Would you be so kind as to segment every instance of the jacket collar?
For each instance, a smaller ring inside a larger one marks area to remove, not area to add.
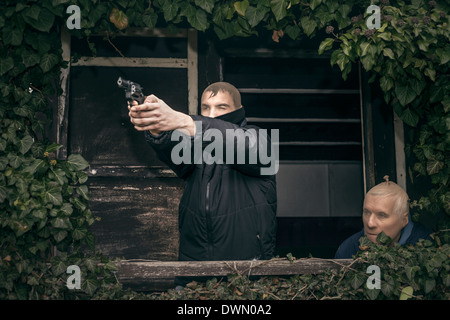
[[[245,110],[244,107],[242,107],[238,109],[220,116],[216,117],[216,119],[218,119],[232,123],[237,125],[242,126],[246,124],[245,114]]]

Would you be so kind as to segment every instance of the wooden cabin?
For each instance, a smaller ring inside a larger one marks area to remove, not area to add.
[[[277,255],[283,256],[290,252],[297,257],[310,256],[332,258],[341,241],[362,228],[361,212],[364,192],[387,176],[405,187],[405,162],[403,150],[403,124],[395,117],[391,108],[386,106],[380,91],[369,84],[367,75],[355,64],[347,80],[343,80],[339,68],[330,66],[330,54],[319,55],[317,50],[325,34],[292,42],[287,36],[274,42],[270,31],[249,38],[233,38],[221,41],[212,32],[198,33],[194,30],[181,30],[176,34],[163,30],[131,29],[119,36],[106,40],[104,35],[90,37],[89,42],[95,44],[97,52],[94,58],[86,39],[78,39],[63,32],[62,39],[65,60],[74,59],[61,76],[63,90],[56,113],[55,140],[63,145],[58,154],[62,159],[73,153],[79,153],[90,163],[89,178],[90,207],[94,215],[102,219],[92,226],[97,249],[110,257],[172,261],[177,259],[178,239],[178,204],[183,191],[183,183],[156,155],[144,139],[143,134],[135,130],[129,120],[124,93],[117,85],[118,76],[142,84],[146,95],[154,94],[177,110],[191,114],[199,114],[199,98],[207,85],[217,81],[227,81],[239,88],[249,123],[268,129],[280,129],[280,167],[277,175],[278,211]]]

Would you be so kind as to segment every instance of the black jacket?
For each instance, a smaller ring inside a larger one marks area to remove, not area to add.
[[[243,110],[238,112],[243,114],[242,119],[233,120],[236,124],[216,118],[211,118],[199,116],[192,116],[196,124],[196,132],[195,137],[185,137],[180,141],[191,141],[192,162],[186,163],[174,164],[171,158],[172,148],[181,140],[171,141],[171,131],[164,132],[157,137],[147,133],[145,137],[161,159],[181,178],[185,181],[184,192],[179,205],[179,229],[180,233],[179,260],[228,260],[269,259],[274,255],[276,231],[276,182],[275,175],[262,175],[260,170],[263,166],[259,160],[254,164],[237,164],[237,160],[230,164],[207,164],[194,159],[194,144],[200,141],[203,150],[211,142],[202,140],[203,135],[213,128],[219,130],[225,138],[227,129],[243,129],[238,131],[244,134],[248,130],[257,127],[246,126],[245,114]],[[245,143],[246,151],[251,152],[251,143]],[[226,154],[224,137],[224,155]],[[265,138],[258,135],[257,139]]]

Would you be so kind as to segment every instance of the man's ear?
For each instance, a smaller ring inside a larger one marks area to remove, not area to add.
[[[409,222],[409,213],[408,211],[404,213],[403,213],[401,218],[402,220],[403,227],[405,227]]]

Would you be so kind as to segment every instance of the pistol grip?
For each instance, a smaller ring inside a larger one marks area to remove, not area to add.
[[[145,100],[145,96],[141,95],[141,96],[136,98],[136,100],[138,103],[139,104],[143,104]]]

